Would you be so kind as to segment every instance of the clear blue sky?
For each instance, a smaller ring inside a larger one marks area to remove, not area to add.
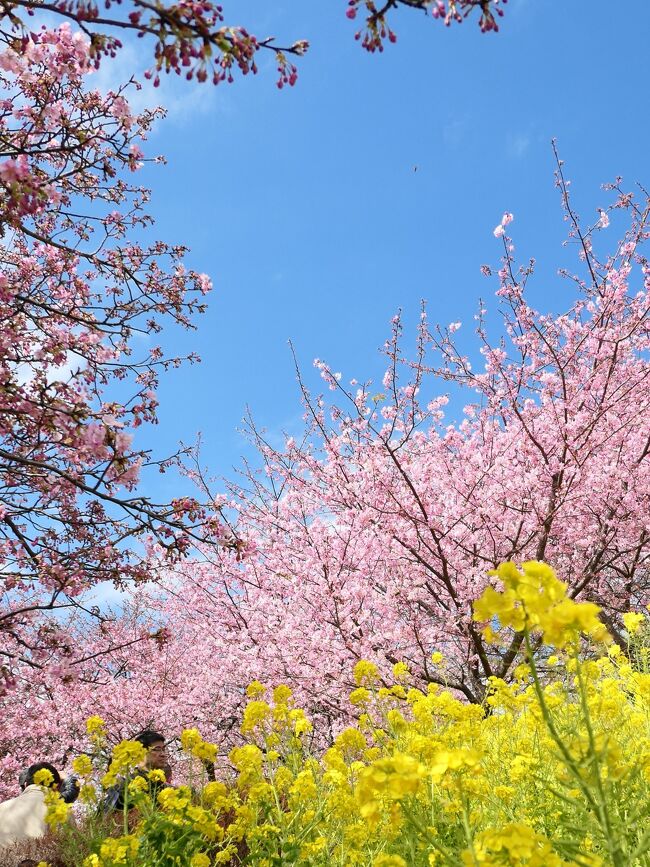
[[[608,0],[510,0],[499,34],[481,35],[474,20],[449,29],[407,9],[393,17],[399,43],[372,57],[353,40],[355,25],[345,17],[345,0],[226,1],[227,23],[248,25],[258,36],[275,35],[281,42],[307,37],[312,49],[300,62],[300,79],[294,90],[277,91],[273,67],[231,86],[162,87],[171,115],[152,138],[150,150],[167,154],[168,167],[146,170],[159,237],[191,246],[190,265],[211,274],[216,288],[195,334],[168,336],[173,349],[198,350],[204,363],[169,374],[161,388],[160,428],[143,432],[141,442],[165,451],[202,430],[205,459],[215,474],[230,476],[246,446],[237,431],[246,404],[269,431],[296,430],[301,411],[287,340],[291,338],[309,377],[314,356],[325,359],[346,378],[363,379],[382,370],[376,351],[388,334],[390,318],[400,306],[411,324],[418,318],[420,299],[427,298],[432,319],[445,323],[462,319],[470,342],[472,317],[480,295],[493,307],[495,284],[480,276],[480,263],[497,263],[500,249],[491,232],[504,210],[515,212],[513,230],[519,254],[540,262],[532,300],[544,309],[560,310],[572,303],[571,287],[555,277],[565,230],[553,181],[552,137],[557,136],[580,211],[591,218],[607,198],[599,186],[621,173],[629,184],[648,180],[647,37],[650,32],[650,3],[644,0],[615,4]]]

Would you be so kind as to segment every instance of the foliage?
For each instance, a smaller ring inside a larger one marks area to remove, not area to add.
[[[200,781],[190,773],[186,784],[152,793],[142,776],[128,784],[135,822],[104,840],[84,862],[85,867],[172,865],[200,867],[223,863],[260,865],[373,865],[377,867],[512,865],[567,866],[650,864],[650,671],[648,655],[648,620],[638,613],[628,615],[629,641],[624,648],[610,642],[594,605],[575,602],[549,567],[533,561],[518,569],[508,563],[499,568],[492,585],[477,603],[475,617],[497,642],[509,619],[521,627],[527,648],[540,641],[546,650],[543,668],[531,653],[510,684],[494,676],[482,707],[461,701],[434,684],[424,691],[413,687],[407,665],[396,663],[390,685],[381,686],[380,671],[370,661],[359,661],[353,670],[357,686],[349,700],[362,711],[357,723],[339,733],[331,747],[318,758],[307,747],[311,726],[285,686],[275,687],[271,701],[260,682],[251,684],[241,730],[246,742],[230,752],[233,782]],[[181,737],[185,767],[213,758],[216,750],[192,728]],[[136,758],[126,743],[116,757],[116,771],[129,780]],[[606,645],[585,645],[583,629]],[[86,761],[88,786],[93,772]]]

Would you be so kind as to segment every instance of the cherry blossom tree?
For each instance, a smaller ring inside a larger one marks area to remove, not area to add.
[[[158,85],[162,73],[173,73],[202,82],[233,82],[236,71],[244,75],[257,72],[257,56],[260,51],[272,52],[276,57],[279,87],[296,84],[298,71],[294,61],[308,51],[308,42],[301,38],[285,46],[278,44],[275,37],[256,37],[244,26],[226,24],[224,7],[209,0],[186,0],[180,3],[152,3],[147,0],[131,0],[127,4],[117,0],[106,0],[102,5],[93,0],[13,0],[2,5],[2,31],[4,40],[29,37],[30,17],[39,13],[76,23],[89,40],[91,62],[98,66],[103,57],[115,57],[122,45],[121,39],[130,34],[153,42],[153,63],[145,74]],[[507,0],[369,0],[347,0],[347,17],[354,19],[360,14],[363,24],[355,36],[368,51],[382,50],[386,41],[394,42],[397,38],[389,22],[400,7],[417,11],[447,24],[460,22],[476,11],[481,31],[498,31],[497,21]]]
[[[484,308],[475,317],[483,365],[475,370],[454,339],[460,324],[431,328],[423,312],[414,359],[403,354],[399,315],[385,349],[388,364],[380,391],[370,383],[343,385],[342,377],[320,360],[315,364],[338,401],[311,396],[300,376],[307,425],[302,439],[288,438],[284,449],[274,448],[252,424],[250,429],[264,464],[261,472],[247,471],[245,486],[231,488],[230,505],[238,514],[237,533],[245,545],[241,564],[225,554],[210,566],[193,565],[169,598],[168,624],[182,633],[193,627],[195,647],[204,628],[211,635],[226,668],[231,647],[234,674],[291,680],[314,707],[338,702],[350,686],[350,670],[357,658],[370,657],[383,666],[404,659],[419,680],[448,684],[472,701],[481,700],[489,676],[508,677],[521,657],[519,634],[495,651],[487,645],[471,616],[471,605],[486,585],[488,571],[504,560],[545,559],[555,567],[575,597],[598,602],[612,635],[623,643],[620,613],[649,602],[650,434],[646,420],[650,397],[650,272],[641,248],[648,237],[648,203],[639,204],[618,182],[611,187],[615,202],[590,226],[582,228],[570,202],[561,164],[558,160],[557,181],[581,267],[577,273],[563,272],[580,293],[571,308],[560,316],[533,311],[526,299],[526,288],[534,273],[534,261],[517,268],[507,213],[495,231],[505,252],[498,274],[503,336],[496,342],[489,340]],[[630,216],[628,231],[607,257],[597,255],[612,212],[620,219],[622,211]],[[470,395],[459,423],[444,418],[448,394],[435,392],[441,387]],[[437,650],[446,658],[442,668],[430,660]]]
[[[598,603],[610,632],[624,646],[620,614],[650,602],[650,433],[646,419],[650,400],[650,270],[642,249],[648,237],[649,203],[642,189],[641,204],[617,182],[609,187],[615,201],[584,228],[571,205],[562,162],[557,160],[557,183],[579,263],[576,272],[561,271],[579,292],[574,304],[562,315],[538,313],[527,302],[527,287],[535,272],[534,260],[517,267],[507,213],[494,232],[504,248],[497,289],[503,328],[499,341],[490,340],[485,308],[478,310],[475,328],[482,363],[478,365],[457,344],[458,323],[432,329],[423,311],[414,358],[404,353],[399,315],[384,350],[388,365],[380,387],[352,381],[349,387],[325,362],[315,362],[335,400],[311,395],[299,373],[307,424],[302,438],[289,437],[283,450],[274,447],[252,423],[250,430],[264,464],[259,472],[248,469],[244,485],[230,489],[230,506],[238,516],[236,531],[244,546],[241,564],[224,555],[211,567],[192,567],[169,599],[168,623],[185,636],[185,628],[219,633],[217,641],[232,645],[235,665],[223,682],[233,684],[240,675],[291,681],[313,709],[344,713],[351,668],[358,658],[371,658],[383,668],[401,659],[407,662],[418,682],[446,683],[471,701],[481,701],[490,676],[508,678],[521,658],[521,635],[513,634],[495,651],[472,620],[472,603],[486,586],[489,571],[505,560],[546,559],[569,585],[572,596]],[[619,224],[627,216],[627,232],[605,257],[597,252],[607,239],[611,213]],[[467,395],[460,422],[444,418],[450,392],[456,403]],[[189,597],[196,626],[181,613]],[[219,646],[218,656],[227,668],[228,656]],[[431,662],[436,651],[444,656],[444,664]]]
[[[448,685],[469,701],[481,701],[490,677],[510,678],[523,658],[520,635],[509,632],[497,646],[487,644],[472,617],[472,604],[491,579],[488,571],[504,560],[546,559],[569,585],[572,597],[597,602],[612,636],[626,646],[621,614],[650,602],[650,430],[650,267],[644,254],[650,206],[643,190],[638,200],[617,181],[609,187],[612,201],[590,226],[579,222],[558,160],[557,180],[577,268],[561,271],[578,295],[563,315],[538,313],[527,301],[535,262],[517,266],[508,213],[493,231],[504,253],[496,278],[503,335],[491,340],[485,308],[480,307],[475,324],[479,363],[458,345],[459,323],[433,328],[423,311],[414,358],[403,350],[402,321],[397,315],[384,351],[387,364],[382,384],[350,382],[320,360],[315,363],[333,398],[312,395],[299,372],[305,411],[305,432],[277,449],[251,421],[250,433],[260,453],[260,466],[245,468],[242,481],[217,498],[197,465],[194,479],[234,523],[239,549],[203,548],[203,556],[169,567],[164,584],[134,595],[121,615],[77,638],[84,650],[73,682],[46,671],[38,700],[15,691],[7,705],[9,733],[21,729],[21,740],[5,739],[6,767],[17,762],[22,750],[51,734],[60,759],[82,741],[85,715],[101,713],[116,738],[150,722],[172,734],[191,723],[225,746],[233,741],[248,682],[289,683],[316,723],[316,736],[324,739],[360,710],[348,702],[353,664],[362,657],[373,660],[387,677],[393,663],[405,660],[415,683]],[[449,394],[456,404],[465,392],[467,401],[458,422],[444,417]],[[606,244],[616,225],[627,224],[620,242]],[[24,703],[39,710],[25,724]],[[546,651],[538,647],[542,669]]]
[[[0,682],[2,693],[49,665],[62,677],[74,654],[64,615],[73,611],[101,617],[98,610],[86,611],[85,591],[108,580],[120,585],[152,577],[147,549],[161,548],[169,562],[183,555],[194,541],[218,540],[221,522],[195,499],[181,497],[170,503],[155,503],[135,490],[142,469],[151,466],[163,472],[181,457],[157,459],[131,439],[139,425],[156,422],[156,388],[160,372],[181,363],[181,358],[168,357],[151,341],[167,322],[190,328],[211,286],[209,278],[184,267],[184,247],[145,241],[151,220],[144,211],[149,193],[128,180],[144,162],[140,145],[159,112],[130,113],[126,87],[102,95],[85,80],[94,69],[90,42],[66,24],[5,46],[0,55],[0,218],[3,236],[0,251],[0,607]]]

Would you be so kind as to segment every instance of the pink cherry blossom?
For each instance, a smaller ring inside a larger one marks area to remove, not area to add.
[[[506,226],[511,223],[514,218],[512,213],[506,212],[503,216],[501,221],[499,225],[497,225],[493,231],[494,236],[498,238],[504,235]]]

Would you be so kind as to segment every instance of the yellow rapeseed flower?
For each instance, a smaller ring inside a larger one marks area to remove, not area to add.
[[[97,791],[92,784],[87,783],[87,784],[82,785],[79,794],[79,800],[83,803],[91,805],[96,804],[99,799]]]
[[[184,751],[191,752],[195,745],[203,741],[197,728],[184,729],[181,734],[181,746]]]
[[[574,601],[567,594],[567,584],[558,580],[553,570],[546,564],[535,561],[524,562],[519,570],[513,563],[505,563],[490,573],[501,581],[504,589],[499,591],[491,586],[486,587],[482,595],[474,604],[474,619],[480,622],[497,621],[500,628],[509,627],[516,631],[539,630],[546,642],[560,648],[574,642],[580,633],[589,634],[597,640],[606,640],[608,636],[606,629],[598,617],[600,609],[594,603]]]
[[[164,783],[166,780],[165,772],[161,769],[151,769],[147,774],[147,778],[152,782],[157,782]]]
[[[201,741],[200,743],[195,745],[192,751],[193,755],[203,761],[210,762],[214,762],[217,756],[218,750],[217,745],[205,741]]]
[[[252,698],[258,698],[266,693],[266,688],[263,684],[256,680],[247,686],[246,693],[247,697]]]
[[[631,636],[636,633],[645,619],[645,617],[642,613],[632,612],[623,613],[623,621],[626,629]]]
[[[129,782],[127,787],[129,795],[135,796],[141,793],[149,791],[149,786],[147,780],[143,776],[139,775]]]
[[[244,711],[243,720],[241,730],[243,734],[248,734],[268,720],[272,713],[271,709],[268,703],[264,701],[257,700],[249,702]]]
[[[354,665],[353,673],[354,679],[357,686],[370,686],[376,683],[379,678],[379,673],[376,665],[370,661],[361,659]]]
[[[295,721],[294,728],[294,734],[298,737],[309,733],[313,730],[313,726],[311,722],[303,716]]]
[[[92,716],[87,719],[86,724],[86,730],[89,735],[97,734],[103,731],[105,726],[104,720],[98,716]]]
[[[349,700],[353,705],[358,706],[368,704],[372,696],[372,695],[368,689],[364,687],[359,687],[352,691],[349,696]]]
[[[43,786],[47,788],[51,787],[54,783],[54,778],[52,772],[45,768],[40,769],[34,774],[33,779],[34,784],[37,785]]]
[[[87,754],[82,754],[74,759],[72,763],[73,770],[78,774],[85,777],[90,776],[93,770],[92,762],[90,758]]]
[[[407,863],[401,856],[393,854],[381,854],[375,858],[373,862],[373,867],[407,867]]]
[[[292,696],[292,690],[288,686],[284,685],[280,685],[275,687],[273,691],[273,701],[277,704],[287,704],[291,700]]]
[[[127,835],[117,838],[107,838],[101,843],[99,855],[100,861],[112,865],[126,865],[130,859],[136,855],[139,847],[139,839],[134,835]]]
[[[107,787],[114,785],[119,777],[127,776],[130,771],[144,763],[147,752],[144,746],[138,741],[124,740],[115,747],[113,751],[111,764],[108,771],[102,779],[102,786]]]
[[[66,803],[56,791],[52,789],[47,789],[44,796],[44,802],[47,809],[46,811],[45,820],[50,829],[55,830],[59,825],[63,825],[67,821],[70,808],[70,805]]]

